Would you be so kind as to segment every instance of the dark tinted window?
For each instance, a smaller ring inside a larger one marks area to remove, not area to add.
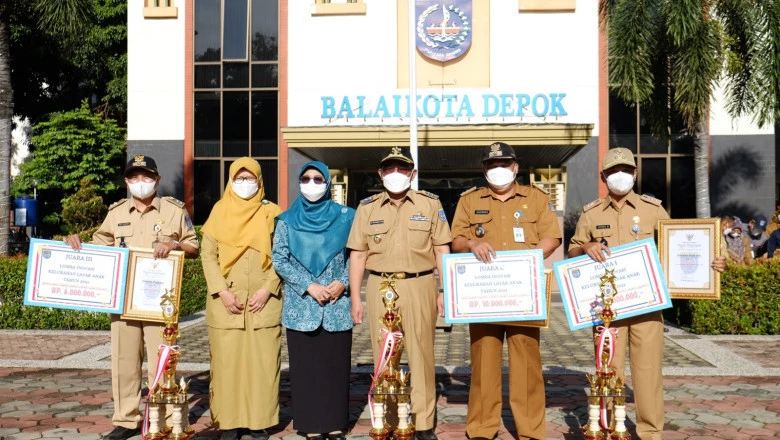
[[[195,157],[220,157],[219,147],[220,143],[220,92],[196,92],[194,98],[194,137]]]
[[[230,157],[240,157],[248,155],[249,131],[249,93],[245,92],[223,92],[223,156]]]
[[[252,58],[253,61],[278,61],[278,0],[252,0],[252,26],[251,30]]]
[[[247,8],[248,4],[246,0],[224,0],[224,19],[223,36],[224,48],[223,59],[247,59]]]
[[[278,100],[276,91],[260,91],[256,92],[252,92],[252,156],[277,156],[278,127]]]
[[[196,177],[194,180],[194,223],[198,225],[203,225],[207,219],[214,204],[219,200],[221,191],[219,160],[196,160],[194,164],[194,174]]]
[[[195,27],[194,32],[194,59],[196,62],[203,61],[221,61],[220,50],[220,19],[221,15],[220,0],[198,0],[194,2]]]

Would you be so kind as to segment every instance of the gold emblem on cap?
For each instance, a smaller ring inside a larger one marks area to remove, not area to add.
[[[500,150],[501,146],[499,143],[495,143],[491,145],[491,150],[492,152],[496,152]]]
[[[391,148],[391,154],[396,155],[400,155],[402,154],[401,149],[400,147],[396,146]]]
[[[134,161],[133,165],[136,166],[146,166],[145,156],[143,155],[137,155],[134,157]]]

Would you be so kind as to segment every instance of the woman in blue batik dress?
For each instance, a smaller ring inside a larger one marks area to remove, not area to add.
[[[285,291],[283,302],[282,324],[286,327],[294,427],[311,439],[345,440],[344,430],[348,424],[349,383],[353,321],[350,314],[351,302],[348,292],[348,252],[345,247],[355,213],[354,209],[340,205],[332,200],[331,191],[332,183],[327,165],[314,161],[305,164],[299,174],[300,194],[288,211],[278,216],[272,252],[274,268],[284,281]]]

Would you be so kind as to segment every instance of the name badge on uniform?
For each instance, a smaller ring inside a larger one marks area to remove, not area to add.
[[[514,241],[518,243],[524,243],[525,241],[524,231],[523,227],[518,226],[514,226],[513,229]]]

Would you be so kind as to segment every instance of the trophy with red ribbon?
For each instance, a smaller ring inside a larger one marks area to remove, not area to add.
[[[411,417],[410,387],[406,386],[411,374],[400,370],[400,360],[403,348],[403,341],[402,318],[395,305],[398,295],[396,288],[396,280],[405,278],[405,273],[393,273],[384,275],[380,285],[380,293],[383,299],[384,312],[380,320],[383,326],[379,340],[380,348],[380,358],[376,365],[368,397],[371,416],[372,428],[368,435],[375,440],[395,439],[394,440],[410,439],[414,436],[415,430]],[[397,407],[398,425],[394,431],[387,421],[388,403],[395,403]]]
[[[171,294],[167,289],[165,293],[161,298],[161,304],[165,326],[161,331],[161,335],[165,342],[160,345],[158,352],[158,361],[153,383],[149,387],[149,393],[142,430],[143,440],[178,439],[186,440],[195,433],[188,422],[188,415],[187,392],[190,382],[185,382],[183,376],[177,385],[176,378],[176,366],[181,355],[179,346],[175,344],[179,335],[177,327],[178,310]],[[165,425],[166,413],[170,407],[172,428]]]
[[[588,398],[588,425],[582,430],[586,440],[630,440],[631,436],[625,425],[626,414],[625,405],[626,398],[623,378],[617,377],[615,372],[611,365],[615,350],[618,330],[610,327],[611,322],[617,318],[617,313],[611,307],[617,292],[614,271],[605,269],[605,273],[600,279],[600,293],[602,304],[602,310],[598,313],[604,325],[597,327],[597,332],[595,336],[596,354],[596,375],[586,374],[590,385],[590,392]],[[608,416],[608,403],[609,398],[613,399],[612,420],[611,425]]]

